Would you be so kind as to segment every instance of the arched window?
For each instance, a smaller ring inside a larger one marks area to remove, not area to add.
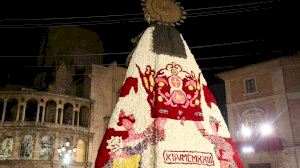
[[[67,103],[64,105],[63,118],[63,124],[67,124],[72,125],[72,121],[73,109],[73,105],[69,103]]]
[[[247,110],[246,110],[242,113],[241,114],[241,121],[243,126],[248,128],[250,129],[254,136],[256,136],[256,132],[257,134],[260,130],[259,129],[264,120],[263,118],[264,112],[262,109],[258,108],[252,108]]]
[[[30,135],[25,135],[22,140],[21,144],[20,159],[25,159],[23,160],[30,159],[33,157],[34,144],[34,140],[32,136]]]
[[[35,121],[37,116],[36,115],[38,106],[38,102],[34,99],[31,99],[27,101],[25,115],[25,121]]]
[[[17,117],[18,107],[18,100],[14,98],[10,98],[12,99],[8,99],[7,104],[5,117],[5,121],[15,121]]]
[[[79,126],[86,127],[88,127],[89,121],[89,110],[86,106],[82,106],[80,109],[79,118]]]
[[[85,162],[86,160],[86,149],[87,151],[86,142],[84,140],[80,139],[77,141],[77,145],[76,147],[77,149],[75,161],[78,162]]]
[[[0,150],[1,148],[0,153],[0,160],[5,160],[11,156],[12,155],[13,145],[13,137],[11,136],[6,136],[2,139],[1,140],[3,141],[0,141],[1,143]]]
[[[42,139],[41,143],[40,154],[40,160],[51,160],[53,156],[53,141],[51,137],[49,136],[44,136]]]
[[[46,110],[45,115],[45,122],[50,122],[54,123],[55,122],[56,108],[57,108],[56,106],[56,102],[52,100],[46,102],[46,107],[45,112]]]

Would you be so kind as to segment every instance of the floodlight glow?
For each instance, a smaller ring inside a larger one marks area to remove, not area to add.
[[[62,151],[59,147],[58,152],[59,153],[63,152]]]
[[[76,148],[73,148],[73,152],[75,153],[76,152]]]
[[[63,146],[61,150],[64,152],[66,150],[65,146],[64,148]]]
[[[261,134],[265,136],[266,135],[270,135],[273,131],[273,129],[271,125],[267,123],[266,123],[262,125],[261,124],[260,130]]]
[[[254,153],[254,150],[252,146],[245,146],[242,148],[242,152],[246,154],[253,153]]]
[[[66,142],[66,143],[67,148],[70,144],[70,142]]]
[[[64,155],[63,162],[65,164],[70,164],[71,160],[71,155],[67,153]]]
[[[245,127],[243,124],[242,127],[241,131],[243,135],[247,137],[251,135],[252,133],[251,129],[249,127]]]

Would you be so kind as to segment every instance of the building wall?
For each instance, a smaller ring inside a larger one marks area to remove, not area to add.
[[[91,81],[91,87],[90,94],[91,92],[90,98],[95,102],[93,108],[94,112],[91,117],[91,132],[94,133],[94,139],[92,143],[92,147],[90,151],[90,160],[93,160],[93,165],[96,158],[101,141],[107,127],[108,122],[112,112],[114,110],[114,106],[118,98],[118,92],[121,87],[123,82],[125,78],[126,68],[119,67],[114,64],[112,66],[106,67],[95,65],[93,65],[90,77]]]
[[[274,131],[271,137],[281,138],[283,141],[284,150],[274,151],[257,152],[254,154],[241,154],[246,166],[247,166],[251,163],[271,163],[272,168],[295,168],[300,166],[300,152],[299,148],[300,136],[299,132],[300,126],[300,55],[285,57],[275,59],[265,62],[251,65],[216,75],[225,81],[226,97],[229,124],[229,128],[232,137],[236,142],[243,141],[248,141],[249,139],[241,135],[241,125],[246,122],[241,120],[246,117],[242,116],[248,112],[258,113],[256,118],[261,120],[261,122],[266,122],[273,123],[273,127]],[[246,93],[245,84],[245,80],[251,79],[255,79],[256,88],[257,88],[256,92],[250,93]]]
[[[299,79],[300,70],[299,66],[300,62],[299,59],[300,56],[298,56],[298,58],[293,58],[288,61],[289,60],[285,60],[281,63],[285,66],[283,66],[283,71],[285,78],[285,84],[286,92],[290,93],[293,92],[300,92],[300,77]]]
[[[72,97],[65,95],[55,94],[47,92],[41,92],[24,90],[22,91],[1,91],[0,94],[1,113],[0,132],[0,141],[1,147],[0,156],[0,167],[22,167],[26,168],[35,167],[60,167],[60,161],[57,148],[58,149],[63,141],[67,139],[70,143],[70,146],[78,148],[78,142],[83,141],[85,142],[85,147],[89,149],[88,142],[92,140],[93,135],[89,130],[89,125],[81,125],[81,117],[83,117],[81,107],[88,109],[84,115],[87,118],[89,118],[90,112],[90,100],[76,97]],[[72,105],[71,114],[69,123],[63,123],[66,111],[64,108],[66,103]],[[85,158],[79,161],[77,159],[73,167],[88,167],[92,161]],[[15,118],[11,118],[8,114],[12,112],[11,109],[15,109],[17,114]],[[54,114],[54,120],[48,121],[46,117],[50,114]],[[31,100],[35,100],[34,110],[29,108]],[[30,120],[25,116],[35,115],[35,117]],[[14,100],[14,105],[11,107],[11,100]],[[13,139],[8,144],[7,139]],[[85,156],[89,155],[87,151],[85,151]],[[54,104],[49,105],[49,102],[54,102]],[[30,137],[30,139],[24,138],[26,137]]]
[[[87,70],[84,82],[84,97],[90,98],[84,98],[48,92],[40,92],[32,90],[14,91],[0,91],[0,146],[1,150],[5,148],[2,143],[7,138],[13,137],[13,148],[8,157],[6,153],[0,152],[0,167],[18,167],[31,168],[36,167],[55,168],[59,168],[61,163],[57,149],[66,138],[70,141],[72,146],[77,146],[77,153],[75,160],[77,161],[67,166],[73,168],[93,167],[98,150],[100,144],[111,114],[118,97],[118,92],[125,78],[126,68],[119,67],[115,64],[107,67],[99,65],[93,65]],[[52,154],[53,156],[51,160],[41,160],[41,153],[42,140],[44,136],[50,136],[52,140]],[[21,158],[22,139],[26,135],[31,135],[33,140],[32,158],[26,159]],[[64,108],[67,103],[72,106],[71,116],[69,116],[70,123],[64,123],[66,110]],[[28,101],[34,99],[37,107],[34,111],[28,111],[26,107],[30,106]],[[26,117],[29,113],[34,114],[35,118],[27,122]],[[54,114],[54,120],[48,121],[47,118],[50,113]],[[88,119],[88,125],[82,125],[82,118]],[[49,102],[54,102],[54,108],[50,107]],[[80,116],[83,111],[85,116]],[[13,118],[7,119],[13,114]],[[86,152],[84,154],[84,148],[86,148]],[[84,111],[81,107],[87,109]]]
[[[270,72],[261,73],[257,72],[250,75],[251,74],[248,74],[247,78],[238,78],[234,80],[230,81],[231,91],[232,91],[232,95],[231,99],[235,102],[247,100],[256,98],[268,96],[273,94],[273,92],[271,78]],[[244,87],[244,80],[254,77],[255,78],[257,83],[256,84],[259,89],[257,93],[250,94],[246,94]]]
[[[125,78],[126,68],[118,67],[115,63],[107,67],[99,65],[103,63],[103,46],[101,41],[96,33],[79,27],[65,27],[63,28],[50,28],[45,35],[41,46],[40,55],[37,63],[41,66],[56,66],[54,80],[52,83],[47,83],[48,89],[45,85],[38,89],[47,89],[47,92],[40,92],[33,90],[28,90],[16,92],[0,92],[0,168],[5,167],[22,167],[26,168],[43,167],[59,168],[61,164],[57,148],[68,138],[72,146],[77,146],[76,161],[66,167],[75,168],[82,168],[93,167],[102,138],[108,123],[115,104],[118,98],[118,92]],[[41,159],[42,152],[40,150],[42,144],[42,140],[45,135],[52,137],[52,150],[53,158],[46,161]],[[25,159],[21,158],[22,138],[27,135],[31,135],[34,147],[32,151],[32,158]],[[35,103],[36,110],[32,111],[34,119],[27,121],[26,108],[30,105],[26,101],[32,98],[35,98]],[[13,139],[13,145],[12,149],[3,147],[3,144],[10,141],[11,136]],[[47,120],[49,109],[54,109],[51,114],[56,118],[49,121]],[[47,101],[54,102],[55,107],[47,107]],[[37,78],[37,82],[45,83],[44,79]],[[8,150],[4,153],[2,149]],[[84,105],[84,109],[80,107]],[[14,100],[12,105],[11,100]]]
[[[291,120],[293,135],[294,135],[293,138],[294,143],[300,145],[300,132],[299,134],[300,126],[300,108],[300,98],[296,98],[294,99],[290,99],[288,103],[288,104],[290,111],[291,116]]]
[[[73,76],[72,72],[74,72],[74,70],[68,69],[67,66],[63,65],[62,65],[57,68],[55,78],[55,82],[49,85],[48,90],[50,92],[59,94],[76,95],[76,87],[73,83]]]

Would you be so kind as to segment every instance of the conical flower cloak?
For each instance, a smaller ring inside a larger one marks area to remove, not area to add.
[[[208,87],[203,75],[186,43],[180,34],[173,28],[166,26],[157,26],[150,26],[142,35],[133,53],[121,91],[119,99],[113,112],[111,118],[108,128],[103,138],[95,164],[97,168],[107,167],[116,168],[179,168],[183,167],[188,168],[198,167],[239,168],[243,167],[242,163],[234,146],[226,124],[219,110],[215,99]]]

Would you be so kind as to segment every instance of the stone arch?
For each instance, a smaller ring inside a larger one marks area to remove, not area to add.
[[[4,102],[4,98],[3,100],[0,96],[0,121],[2,118],[3,112]]]
[[[20,159],[26,160],[27,159],[32,159],[33,155],[34,145],[34,140],[32,136],[33,135],[24,135],[23,139],[22,137],[21,146],[20,155]]]
[[[243,122],[245,122],[250,119],[253,120],[257,119],[259,120],[263,120],[262,115],[263,115],[265,111],[263,109],[259,108],[250,108],[246,110],[241,113],[241,118]]]
[[[259,131],[258,128],[259,128],[258,126],[262,123],[264,119],[263,120],[263,115],[265,111],[263,109],[255,107],[256,108],[250,108],[246,110],[241,113],[241,120],[242,124],[248,127],[253,131],[257,132]]]
[[[264,113],[264,110],[260,108],[254,107],[256,108],[250,108],[246,110],[241,113],[241,116],[244,116],[249,115],[255,113]]]
[[[41,140],[40,151],[39,156],[40,160],[52,160],[53,154],[53,139],[52,137],[47,135],[48,136],[43,136]]]
[[[37,116],[38,102],[36,99],[32,98],[30,99],[26,102],[25,118],[24,120],[27,121],[35,121]]]
[[[63,124],[65,124],[72,125],[72,121],[73,109],[73,105],[70,103],[65,103],[63,113]]]
[[[10,98],[9,100],[8,98],[7,104],[5,117],[5,121],[15,121],[17,117],[18,109],[18,100],[15,98]]]
[[[77,141],[76,150],[77,150],[76,153],[75,161],[78,162],[86,162],[87,145],[86,141],[82,139],[80,139]]]
[[[48,122],[55,123],[55,118],[57,105],[55,101],[54,100],[50,100],[46,102],[45,117],[45,122]]]
[[[89,125],[89,108],[85,106],[83,106],[80,108],[79,115],[79,126],[86,127],[90,126]]]

